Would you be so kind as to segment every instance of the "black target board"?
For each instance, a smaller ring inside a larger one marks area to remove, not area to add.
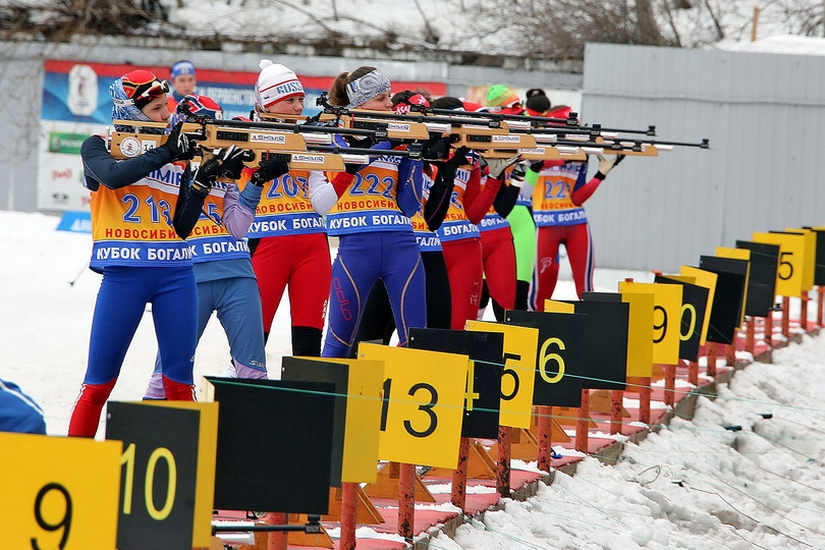
[[[583,381],[583,388],[592,389],[626,390],[629,311],[629,303],[614,301],[611,296],[603,299],[594,299],[591,295],[588,300],[570,301],[574,306],[575,312],[586,316],[585,337],[589,344],[585,348],[585,363],[595,375]]]
[[[461,433],[461,437],[496,439],[498,435],[501,383],[504,361],[503,357],[504,333],[483,332],[437,329],[426,329],[414,328],[410,330],[409,348],[467,355],[473,362],[468,372],[463,420]]]
[[[538,405],[576,407],[580,406],[583,381],[592,374],[585,361],[586,329],[586,315],[579,314],[515,311],[507,311],[505,315],[505,323],[520,326],[532,327],[539,329],[539,335],[533,404]]]
[[[700,269],[717,274],[717,280],[706,339],[711,342],[726,344],[733,344],[736,330],[741,325],[749,264],[748,260],[743,260],[713,256],[700,256]]]
[[[778,264],[780,252],[780,246],[771,244],[736,240],[736,247],[751,250],[751,264],[745,308],[745,315],[755,317],[765,317],[774,305],[776,296],[776,283]]]
[[[331,471],[335,407],[335,385],[331,383],[238,379],[206,377],[214,388],[214,399],[219,403],[218,446],[216,468],[215,507],[224,509],[316,514],[327,514],[329,502],[330,476],[321,473]]]

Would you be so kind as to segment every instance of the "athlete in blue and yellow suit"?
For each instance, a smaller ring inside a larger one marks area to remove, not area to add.
[[[340,198],[327,217],[328,234],[339,237],[338,254],[333,265],[328,318],[328,328],[322,353],[326,357],[346,357],[356,336],[356,331],[369,293],[376,281],[383,281],[389,297],[401,345],[406,344],[410,328],[425,327],[426,321],[425,276],[418,245],[412,230],[410,217],[421,207],[422,161],[386,155],[370,158],[370,163],[338,173],[332,182]],[[351,73],[343,73],[335,79],[329,93],[330,104],[375,110],[391,110],[390,82],[381,71],[372,67],[362,67]],[[388,141],[373,145],[374,149],[388,149],[393,147]]]

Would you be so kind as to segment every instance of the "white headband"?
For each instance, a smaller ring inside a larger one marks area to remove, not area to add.
[[[384,93],[391,92],[391,84],[388,78],[378,69],[374,69],[368,73],[354,80],[346,85],[347,96],[350,102],[350,106],[360,106],[377,97]]]

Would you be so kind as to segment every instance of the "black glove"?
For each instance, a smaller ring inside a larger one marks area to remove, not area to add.
[[[221,168],[219,177],[226,177],[235,180],[240,179],[244,166],[244,160],[249,160],[249,153],[248,151],[234,145],[229,146],[231,147],[225,149],[220,152],[219,156],[221,160]]]
[[[355,148],[368,149],[373,147],[378,141],[377,137],[370,135],[342,135],[343,138],[351,148]]]
[[[458,148],[450,159],[445,162],[435,163],[439,168],[436,178],[441,178],[446,183],[451,182],[455,177],[456,171],[460,166],[468,164],[466,156],[469,152],[469,148],[463,146]]]
[[[530,165],[530,170],[537,173],[541,171],[542,170],[544,165],[544,161],[543,160],[539,160],[539,161],[532,162]]]
[[[468,147],[461,147],[455,151],[452,158],[445,162],[432,163],[438,167],[438,171],[429,192],[429,197],[424,205],[422,213],[429,230],[436,231],[442,224],[450,205],[450,201],[454,187],[454,181],[456,172],[459,167],[468,163],[466,156],[469,151]]]
[[[430,139],[423,144],[421,154],[423,159],[428,160],[438,160],[445,159],[449,156],[450,145],[452,140],[450,136],[443,137],[439,134],[431,135]]]
[[[281,158],[276,157],[260,161],[258,170],[253,174],[251,180],[252,184],[261,187],[266,183],[289,172],[289,163]]]
[[[520,186],[523,184],[527,169],[531,166],[531,161],[524,160],[517,163],[513,168],[510,174],[510,181],[511,185]]]
[[[182,121],[176,124],[168,135],[166,141],[160,147],[166,149],[170,154],[172,160],[190,160],[194,158],[195,148],[189,137],[181,132],[183,123]]]
[[[349,174],[354,175],[364,166],[363,164],[345,163],[345,171]]]
[[[607,174],[624,159],[626,155],[618,154],[612,158],[607,158],[597,154],[599,161],[598,171],[594,176],[595,179],[604,180]]]
[[[216,178],[221,172],[221,160],[217,157],[213,156],[201,164],[195,174],[190,186],[189,195],[194,196],[206,197],[209,193]]]

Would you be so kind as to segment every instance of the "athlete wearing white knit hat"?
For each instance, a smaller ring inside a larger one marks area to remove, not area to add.
[[[294,97],[304,97],[305,93],[302,85],[294,71],[283,65],[274,63],[268,59],[262,59],[259,64],[261,71],[255,86],[257,108],[266,112],[268,107],[275,103]]]

